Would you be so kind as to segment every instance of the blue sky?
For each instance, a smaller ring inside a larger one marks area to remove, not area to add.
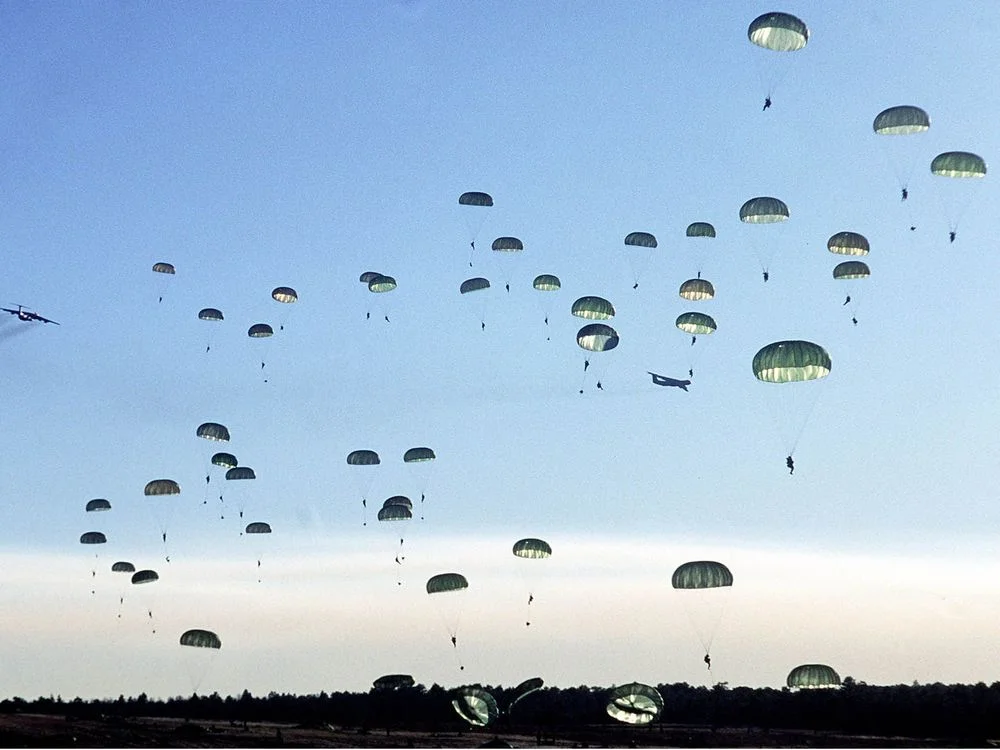
[[[4,163],[0,221],[2,305],[25,304],[61,326],[0,321],[4,370],[2,600],[10,695],[180,694],[193,688],[175,669],[180,631],[197,626],[218,631],[224,645],[200,690],[363,690],[382,672],[412,672],[420,683],[515,682],[536,674],[555,685],[677,680],[777,685],[797,662],[823,661],[868,682],[992,679],[977,638],[1000,608],[993,594],[997,409],[993,174],[973,184],[930,176],[929,161],[943,150],[996,154],[995,99],[988,76],[1000,12],[988,3],[892,7],[787,5],[812,31],[806,49],[781,56],[747,42],[746,25],[771,5],[510,3],[480,6],[416,3],[6,6],[2,11]],[[736,580],[713,646],[713,674],[668,582],[677,564],[704,556],[728,562]],[[829,378],[803,387],[760,384],[749,370],[754,352],[771,341],[802,338],[823,344],[834,362]],[[570,303],[588,293],[613,301],[621,346],[583,363]],[[460,671],[423,581],[450,569],[467,574]],[[826,238],[847,229],[870,239],[872,277],[850,289],[856,306],[845,307]],[[396,586],[395,535],[373,519],[382,499],[427,488],[423,519],[409,522],[401,586]],[[532,629],[524,629],[524,586],[509,546],[526,535],[548,539],[555,552],[539,575]],[[882,143],[870,128],[877,112],[900,103],[924,107],[933,125],[907,142]],[[133,592],[108,571],[118,558],[158,570],[155,637]],[[160,522],[141,488],[161,476],[183,485],[168,518],[171,564],[164,563]],[[758,194],[786,201],[791,219],[773,227],[740,224],[739,205]],[[254,483],[203,482],[212,452],[225,448],[258,473]],[[470,269],[469,227],[456,198],[469,189],[491,193]],[[383,459],[371,480],[367,527],[350,450],[375,449]],[[712,314],[719,330],[692,347],[673,321],[690,308]],[[676,288],[700,269],[718,295],[703,305],[681,301]],[[275,530],[257,549],[239,535],[236,505]],[[439,457],[423,478],[401,462],[404,450],[429,445]],[[495,236],[521,237],[525,250],[503,267],[488,247]],[[644,261],[622,244],[629,231],[653,232],[660,245]],[[397,290],[374,296],[357,280],[368,269],[395,276]],[[85,530],[107,531],[91,595],[92,552],[76,541]],[[653,387],[646,370],[679,377],[696,370],[690,392]],[[230,427],[228,446],[196,439],[195,427],[210,420]],[[711,221],[719,237],[699,244],[683,235],[690,221]],[[799,431],[795,476],[787,476],[782,431]],[[457,292],[471,275],[492,279],[482,302]],[[530,286],[536,273],[558,274],[563,288],[547,297]],[[248,340],[245,330],[256,321],[285,326],[270,340]],[[108,497],[114,509],[96,519],[82,510],[91,497]],[[300,302],[281,306],[269,294],[279,284],[296,288]],[[226,314],[218,325],[196,319],[208,305]],[[904,204],[894,168],[912,171]],[[172,278],[150,272],[157,260],[176,265]],[[121,593],[133,609],[117,618]]]

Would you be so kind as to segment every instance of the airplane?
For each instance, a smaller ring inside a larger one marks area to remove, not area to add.
[[[648,371],[646,372],[652,376],[652,382],[656,385],[678,387],[685,391],[688,391],[687,386],[691,384],[691,380],[680,380],[667,377]]]
[[[26,321],[37,321],[45,323],[51,323],[57,325],[61,325],[57,322],[43,317],[33,312],[23,309],[23,305],[18,305],[16,309],[4,308],[0,308],[3,311],[16,316],[19,320]]]

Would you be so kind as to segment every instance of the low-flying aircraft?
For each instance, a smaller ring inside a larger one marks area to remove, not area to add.
[[[24,309],[22,305],[18,305],[17,309],[5,308],[0,308],[3,311],[16,316],[19,320],[26,321],[37,321],[45,323],[60,324],[56,321],[45,318],[33,312]]]
[[[685,391],[688,391],[687,386],[691,384],[691,379],[681,380],[671,378],[647,371],[646,373],[651,375],[653,384],[661,386],[676,387],[680,388]]]

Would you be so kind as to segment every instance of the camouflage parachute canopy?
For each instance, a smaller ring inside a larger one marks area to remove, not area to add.
[[[839,280],[854,280],[870,277],[870,269],[868,265],[861,261],[845,261],[837,265],[833,270],[833,278]]]
[[[648,248],[657,248],[657,240],[653,234],[646,232],[632,232],[625,237],[624,244],[627,246],[634,246]]]
[[[94,531],[83,533],[80,538],[80,543],[85,545],[100,544],[104,544],[107,540],[105,535],[102,532]]]
[[[99,512],[111,510],[111,505],[108,500],[101,498],[97,498],[91,500],[86,503],[85,510],[87,512]]]
[[[380,464],[380,459],[378,455],[375,451],[362,449],[353,451],[347,455],[347,461],[348,465],[362,466],[365,465],[376,465]]]
[[[922,108],[910,105],[902,105],[888,108],[879,113],[873,121],[873,129],[875,133],[882,135],[908,135],[927,131],[930,126],[930,117]]]
[[[433,594],[463,590],[468,588],[468,582],[464,575],[457,573],[443,573],[432,576],[426,583],[426,590],[428,594]]]
[[[782,52],[797,51],[805,47],[809,38],[809,29],[802,20],[791,14],[780,12],[768,12],[757,17],[749,25],[747,34],[749,39],[753,44],[769,50]]]
[[[806,664],[798,666],[791,670],[786,679],[786,684],[789,688],[818,689],[840,687],[841,679],[837,672],[831,667],[823,664]]]
[[[393,277],[379,274],[368,282],[368,288],[371,293],[385,293],[397,289],[397,282]]]
[[[608,300],[598,296],[588,296],[581,297],[574,301],[571,307],[571,312],[574,316],[586,319],[595,320],[607,320],[612,319],[615,315],[615,309],[613,304]]]
[[[273,335],[273,328],[269,324],[263,323],[258,323],[252,325],[248,330],[248,336],[252,338],[265,338]]]
[[[639,683],[631,683],[613,688],[608,694],[606,710],[610,716],[623,723],[639,725],[648,724],[658,717],[663,708],[663,699],[657,690],[651,686]]]
[[[716,230],[712,224],[705,222],[692,222],[686,229],[686,237],[697,237],[716,238]]]
[[[159,580],[159,576],[155,571],[148,569],[140,570],[134,573],[131,578],[131,583],[135,585],[140,585],[155,582]]]
[[[679,289],[679,296],[683,299],[691,301],[704,301],[713,299],[715,295],[714,287],[709,281],[699,278],[684,280]]]
[[[518,237],[509,237],[505,236],[496,238],[491,245],[493,251],[500,252],[518,252],[523,251],[523,243]]]
[[[617,347],[619,343],[619,336],[613,327],[604,324],[594,323],[582,327],[577,334],[577,342],[580,347],[589,351],[600,352],[609,351]]]
[[[693,312],[687,312],[682,314],[676,319],[675,324],[678,329],[686,333],[694,335],[705,335],[713,333],[717,328],[716,323],[712,317],[703,313]]]
[[[152,267],[153,272],[167,274],[175,274],[175,268],[172,264],[165,262],[156,262]]]
[[[215,308],[204,308],[199,311],[198,316],[199,320],[214,321],[220,321],[224,320],[223,312]]]
[[[552,549],[550,545],[543,540],[535,538],[524,538],[514,543],[512,552],[515,556],[528,559],[542,559],[550,557],[552,553]]]
[[[237,466],[227,470],[225,477],[226,480],[250,480],[257,478],[253,469],[247,466]]]
[[[427,447],[413,447],[404,452],[403,461],[406,463],[425,462],[435,460],[436,456],[433,450]]]
[[[535,277],[533,281],[533,288],[539,291],[558,291],[561,287],[561,281],[557,276],[550,274],[540,274]]]
[[[180,637],[179,641],[180,645],[199,648],[220,649],[222,644],[221,639],[212,631],[200,629],[192,629],[184,632]]]
[[[133,563],[126,561],[118,561],[113,563],[111,567],[112,572],[127,573],[134,573],[136,569]]]
[[[230,434],[227,428],[222,424],[211,422],[207,422],[200,425],[195,432],[197,436],[208,440],[225,442],[230,440]]]
[[[460,285],[460,293],[465,294],[490,288],[490,283],[486,278],[480,277],[475,277],[463,281]]]
[[[144,491],[144,495],[148,496],[171,495],[180,494],[181,490],[180,486],[176,481],[168,479],[157,479],[149,482],[145,485]]]
[[[833,235],[828,239],[827,246],[830,252],[836,254],[854,256],[860,256],[867,255],[870,250],[869,242],[866,237],[858,233],[850,231],[842,231]]]
[[[493,199],[489,194],[484,192],[471,191],[460,194],[458,201],[460,205],[488,207],[493,206]]]
[[[693,561],[682,564],[674,571],[671,582],[674,589],[700,589],[733,586],[733,576],[727,566],[722,563],[714,561]]]
[[[753,198],[745,202],[742,206],[739,213],[740,219],[743,223],[762,224],[778,223],[788,220],[790,213],[786,204],[778,198],[762,196]]]
[[[387,674],[376,678],[373,682],[373,688],[377,690],[389,690],[413,687],[415,683],[414,678],[408,674]]]
[[[271,295],[274,300],[280,303],[288,304],[296,302],[298,300],[298,296],[296,290],[290,287],[284,286],[279,286],[272,290]]]
[[[229,469],[234,468],[238,466],[238,461],[236,456],[230,453],[224,452],[217,452],[212,456],[211,461],[213,465]]]
[[[250,522],[245,528],[245,534],[271,534],[272,532],[271,526],[265,522]]]
[[[931,172],[935,175],[954,178],[984,178],[987,171],[987,166],[983,158],[973,153],[957,151],[940,153],[933,159],[931,165]]]
[[[807,341],[792,340],[776,342],[761,348],[753,358],[752,367],[755,377],[764,382],[775,383],[804,382],[826,377],[830,372],[832,364],[829,354],[820,345]]]
[[[463,687],[458,689],[453,693],[452,706],[461,718],[473,726],[485,727],[491,724],[499,715],[499,710],[495,700],[489,692],[477,687]]]

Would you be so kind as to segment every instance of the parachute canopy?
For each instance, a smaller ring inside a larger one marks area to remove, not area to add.
[[[717,327],[714,319],[710,316],[702,313],[694,312],[688,312],[680,314],[675,322],[676,327],[686,333],[694,335],[703,335],[713,333]]]
[[[689,224],[686,230],[686,237],[699,237],[716,238],[716,231],[713,225],[706,222],[694,222]]]
[[[118,561],[113,563],[111,567],[112,572],[127,573],[132,573],[136,570],[133,563],[125,561]]]
[[[493,251],[502,252],[518,252],[523,250],[523,243],[519,238],[513,237],[498,237],[493,242],[491,247]]]
[[[535,277],[533,281],[533,288],[540,291],[558,291],[561,287],[561,281],[557,276],[549,274],[542,274]]]
[[[620,722],[638,725],[647,724],[655,720],[662,710],[664,704],[661,696],[655,688],[641,683],[631,683],[614,688],[610,691],[607,699],[606,710],[609,715]]]
[[[214,441],[230,441],[230,434],[227,428],[222,424],[211,422],[200,424],[196,431],[196,435],[203,438]]]
[[[850,280],[866,278],[870,276],[870,270],[867,264],[861,261],[845,261],[837,265],[833,270],[833,278],[839,280]]]
[[[146,569],[144,570],[140,570],[134,573],[131,578],[131,583],[137,585],[152,583],[158,580],[159,578],[158,574],[152,570]]]
[[[489,207],[493,206],[493,199],[488,193],[471,191],[467,192],[461,194],[458,201],[460,205],[477,206]]]
[[[220,639],[214,632],[200,629],[192,629],[184,632],[180,637],[179,641],[180,645],[199,648],[203,648],[220,649],[222,644]]]
[[[297,293],[292,287],[279,286],[272,290],[271,295],[274,300],[281,303],[295,303],[298,299]]]
[[[360,282],[366,285],[370,283],[373,279],[381,275],[377,272],[373,271],[367,271],[362,273],[359,277]]]
[[[490,282],[486,279],[482,277],[475,277],[463,281],[460,286],[460,293],[465,294],[490,288]]]
[[[408,520],[412,519],[412,512],[411,508],[403,504],[386,504],[378,511],[377,518],[381,522]]]
[[[80,543],[88,545],[95,544],[104,544],[107,540],[105,535],[102,532],[94,531],[83,533],[80,538]]]
[[[582,327],[577,334],[577,342],[580,347],[588,351],[601,352],[613,350],[619,343],[619,337],[615,329],[605,324],[595,323]]]
[[[930,126],[930,119],[927,113],[919,107],[908,105],[889,107],[879,113],[873,121],[873,129],[876,134],[885,135],[906,135],[927,131]]]
[[[412,511],[413,503],[407,496],[398,495],[387,498],[383,503],[383,508],[394,505],[399,506],[403,506]]]
[[[388,690],[411,687],[415,684],[415,680],[411,675],[405,674],[388,674],[376,678],[373,682],[373,688],[377,690]]]
[[[223,314],[221,311],[215,308],[204,308],[198,312],[198,317],[200,320],[213,321],[221,321],[224,319]]]
[[[692,301],[701,301],[713,299],[715,294],[714,286],[709,281],[698,278],[685,280],[681,285],[679,291],[679,296],[684,299]]]
[[[733,577],[727,566],[719,562],[713,561],[693,561],[682,564],[674,571],[671,582],[674,589],[699,589],[732,586],[733,582]]]
[[[514,705],[531,693],[535,692],[543,687],[544,683],[543,679],[539,677],[533,677],[525,680],[518,684],[512,691],[514,696],[510,701],[507,708],[508,714],[513,709]]]
[[[941,153],[932,160],[931,167],[932,174],[940,176],[956,178],[981,178],[986,176],[987,166],[983,158],[975,154],[967,152],[954,151]]]
[[[798,666],[791,670],[786,679],[786,685],[790,688],[805,688],[810,689],[839,687],[841,683],[840,677],[834,669],[829,666],[821,664],[807,664]]]
[[[832,366],[830,356],[822,346],[811,342],[798,340],[773,342],[759,350],[752,360],[752,367],[755,377],[763,382],[778,383],[799,382],[819,379],[828,375]]]
[[[172,264],[164,262],[158,262],[153,265],[152,270],[157,273],[171,274],[175,274],[175,268]]]
[[[236,456],[230,453],[224,452],[216,452],[211,459],[211,463],[214,465],[229,469],[238,466],[238,461]]]
[[[525,538],[514,543],[512,552],[515,556],[528,559],[542,559],[550,557],[552,553],[551,546],[543,540],[535,538]]]
[[[457,573],[443,573],[432,576],[426,583],[426,590],[428,594],[432,594],[463,590],[468,588],[468,583],[464,575]]]
[[[383,293],[393,291],[397,286],[397,282],[393,277],[379,274],[368,282],[368,288],[370,292],[377,293]]]
[[[237,466],[227,470],[225,477],[226,480],[240,480],[257,479],[253,469],[247,466]]]
[[[145,485],[144,491],[144,495],[148,496],[169,495],[179,494],[181,490],[180,486],[176,481],[168,479],[157,479],[149,482]]]
[[[499,710],[495,700],[491,694],[481,688],[473,687],[462,687],[453,692],[452,705],[461,718],[473,726],[485,727],[492,723],[499,715]]]
[[[436,456],[433,450],[427,447],[415,447],[407,450],[404,454],[403,459],[405,463],[423,462],[435,460]]]
[[[574,301],[571,307],[571,312],[574,316],[586,319],[595,320],[607,320],[612,319],[615,315],[615,308],[611,302],[601,297],[595,296],[583,296]]]
[[[759,16],[750,23],[747,34],[749,39],[752,43],[765,49],[782,52],[796,51],[805,47],[809,38],[809,30],[804,22],[791,14],[780,12],[769,12]]]
[[[745,202],[742,206],[739,213],[741,222],[756,224],[766,224],[783,222],[789,219],[790,214],[787,205],[779,199],[771,197],[755,197]]]
[[[250,522],[245,528],[245,534],[269,534],[273,532],[269,524],[265,522]]]
[[[86,512],[98,512],[111,510],[111,505],[108,500],[101,498],[93,499],[87,502],[85,508]]]
[[[860,256],[867,255],[870,250],[869,241],[863,235],[850,231],[842,231],[833,235],[828,239],[827,246],[830,252],[836,254],[852,256]]]
[[[355,450],[348,454],[347,459],[348,465],[353,465],[357,466],[366,465],[376,465],[380,464],[380,459],[377,453],[371,450]]]
[[[649,248],[657,248],[657,240],[653,234],[645,232],[632,232],[625,237],[624,244],[627,246],[633,246]]]
[[[273,335],[273,329],[269,324],[263,323],[258,323],[251,326],[248,330],[248,336],[252,338],[265,338]]]

